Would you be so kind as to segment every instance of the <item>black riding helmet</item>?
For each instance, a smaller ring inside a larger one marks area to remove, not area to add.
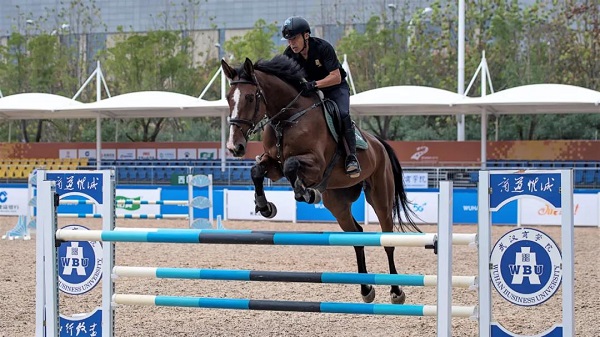
[[[288,18],[283,24],[281,32],[284,39],[290,39],[299,34],[301,34],[306,32],[311,33],[310,24],[303,18],[298,16],[294,16]]]

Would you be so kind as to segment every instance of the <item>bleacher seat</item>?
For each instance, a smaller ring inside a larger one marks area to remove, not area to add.
[[[588,170],[584,171],[584,184],[593,184],[595,181],[596,175],[596,171],[594,170]]]
[[[574,173],[574,183],[577,184],[582,184],[584,181],[584,171],[582,170],[575,170]]]
[[[119,182],[124,181],[127,179],[126,170],[125,168],[117,168],[116,172],[117,178]]]
[[[150,181],[151,174],[149,173],[151,170],[150,168],[142,167],[136,169],[137,173],[137,178],[138,182],[142,183],[143,182],[147,182],[149,179]]]

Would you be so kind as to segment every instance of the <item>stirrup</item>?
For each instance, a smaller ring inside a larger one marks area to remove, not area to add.
[[[360,176],[361,170],[359,163],[356,157],[352,155],[347,157],[345,169],[346,173],[346,174],[352,178],[356,178]]]

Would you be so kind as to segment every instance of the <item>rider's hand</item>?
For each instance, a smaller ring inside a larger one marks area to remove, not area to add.
[[[302,82],[301,86],[304,93],[312,92],[313,91],[317,90],[316,81],[309,81],[305,82]]]

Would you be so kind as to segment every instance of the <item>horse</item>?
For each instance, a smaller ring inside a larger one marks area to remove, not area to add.
[[[303,93],[300,85],[305,77],[304,70],[293,60],[280,54],[269,60],[260,60],[254,64],[248,58],[237,68],[231,67],[223,58],[221,62],[222,70],[229,81],[230,87],[226,98],[230,109],[227,149],[235,157],[245,156],[248,138],[261,131],[264,153],[256,158],[256,163],[251,169],[251,178],[255,187],[255,200],[256,212],[269,219],[276,215],[276,206],[266,199],[263,186],[265,177],[277,181],[285,177],[292,186],[296,200],[309,203],[322,203],[336,219],[341,229],[346,232],[364,232],[352,215],[351,206],[358,198],[363,189],[367,201],[373,208],[378,218],[382,232],[405,231],[420,231],[413,219],[414,215],[406,195],[400,162],[389,144],[380,138],[364,131],[359,131],[367,145],[365,150],[358,150],[357,155],[363,170],[359,178],[350,178],[345,173],[342,160],[338,160],[342,151],[329,130],[324,112],[324,101],[317,95]],[[367,273],[364,246],[354,246],[359,273]],[[404,304],[406,295],[398,285],[391,285],[390,299],[393,304]],[[375,297],[375,290],[372,285],[360,284],[363,302],[372,303]],[[390,274],[397,274],[394,258],[394,247],[384,247],[387,257]],[[401,211],[403,211],[406,222],[402,222]]]

